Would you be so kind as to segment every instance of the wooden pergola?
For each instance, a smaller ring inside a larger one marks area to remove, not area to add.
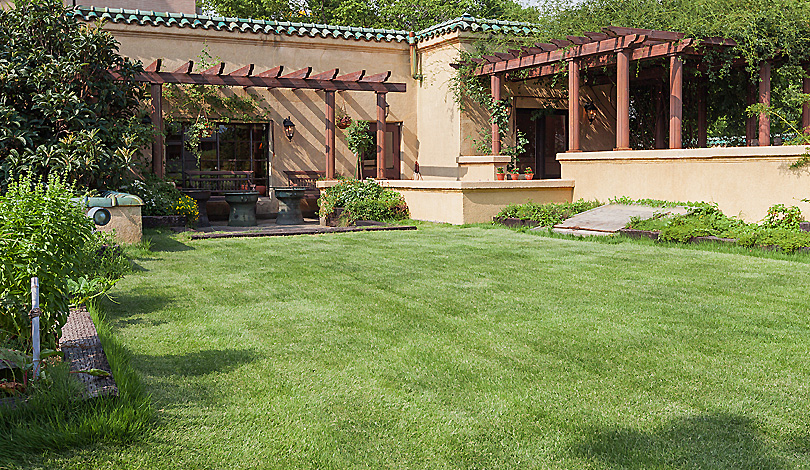
[[[224,75],[225,63],[221,63],[198,73],[192,73],[194,62],[190,61],[172,72],[161,71],[162,60],[158,59],[145,68],[144,72],[133,77],[133,81],[150,83],[152,99],[152,122],[155,127],[156,135],[153,145],[153,172],[162,177],[165,171],[163,163],[164,146],[162,106],[162,84],[186,84],[219,86],[252,87],[271,89],[296,89],[321,90],[325,92],[326,130],[325,135],[326,179],[335,179],[335,91],[363,91],[377,93],[377,179],[384,179],[386,94],[406,92],[406,83],[389,83],[390,71],[366,76],[365,69],[340,76],[338,68],[312,75],[312,66],[282,75],[283,65],[255,74],[253,63]],[[111,71],[113,75],[120,78],[116,71]]]
[[[478,65],[473,69],[476,76],[490,76],[491,93],[494,99],[500,100],[504,75],[513,81],[533,79],[568,72],[568,89],[569,151],[581,151],[579,113],[572,110],[579,110],[581,71],[589,68],[616,67],[616,150],[630,150],[630,63],[634,61],[669,58],[669,149],[682,149],[683,87],[683,56],[702,56],[707,48],[724,48],[736,46],[735,40],[721,38],[709,38],[703,39],[685,38],[683,33],[610,26],[599,32],[587,32],[582,36],[568,36],[562,40],[556,40],[473,59]],[[760,64],[758,93],[754,86],[749,87],[748,105],[758,102],[769,105],[771,89],[770,79],[772,62],[764,61]],[[758,145],[764,146],[770,145],[770,119],[765,112],[758,117],[758,126],[753,117],[749,119],[746,127],[747,141],[749,145],[758,133]],[[706,85],[703,80],[698,86],[698,145],[705,148],[707,139]],[[665,148],[666,131],[661,120],[656,120],[656,148]],[[497,125],[492,123],[492,153],[500,154],[501,146]],[[810,106],[804,104],[802,124],[806,130],[810,125]],[[804,89],[810,91],[810,79],[805,78]],[[734,64],[740,66],[745,64],[739,60]],[[660,66],[656,73],[665,73]]]

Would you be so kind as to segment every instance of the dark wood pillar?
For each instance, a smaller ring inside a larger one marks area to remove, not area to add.
[[[325,144],[326,156],[326,179],[334,179],[335,175],[335,91],[326,91],[325,101],[326,107],[326,140]]]
[[[629,111],[630,94],[629,79],[629,73],[630,55],[629,51],[624,50],[617,52],[617,113],[616,136],[616,150],[629,150],[630,140]]]
[[[664,99],[664,87],[661,82],[656,88],[654,97],[655,113],[655,149],[665,149],[667,146],[666,140],[667,136],[667,113],[665,112]]]
[[[699,148],[707,148],[707,129],[708,125],[707,120],[707,82],[704,76],[696,78],[699,80],[697,94],[698,92],[697,101],[697,144]]]
[[[576,60],[569,60],[569,75],[568,79],[569,91],[568,95],[569,145],[569,152],[580,152],[580,146],[580,73],[579,62]]]
[[[162,96],[162,84],[151,84],[152,109],[151,118],[155,134],[152,146],[152,169],[154,174],[162,178],[165,176],[164,161],[165,155],[164,146],[164,127],[162,107],[163,107]]]
[[[669,133],[669,149],[678,149],[682,148],[682,108],[683,104],[682,100],[683,96],[683,62],[678,56],[670,56],[670,75],[669,79],[670,91]]]
[[[763,61],[761,65],[759,74],[760,78],[759,85],[759,103],[770,106],[771,100],[771,64],[767,61]],[[770,118],[767,112],[763,112],[759,114],[758,125],[758,134],[759,146],[770,146]]]
[[[491,126],[491,132],[492,136],[491,139],[492,155],[500,155],[501,150],[500,129],[493,118]],[[501,91],[502,77],[496,73],[491,76],[491,94],[493,101],[499,101],[501,98]]]
[[[805,101],[802,105],[802,128],[805,134],[810,134],[810,101]],[[802,80],[802,93],[810,96],[810,77],[804,77]],[[804,73],[807,73],[806,69]]]
[[[377,127],[376,131],[377,141],[377,179],[385,179],[385,143],[386,121],[385,113],[386,103],[386,93],[377,93]]]
[[[746,119],[746,146],[752,146],[757,137],[757,119],[753,116],[748,116]],[[757,96],[756,86],[749,80],[747,86],[747,99],[746,104],[749,106],[756,104]]]

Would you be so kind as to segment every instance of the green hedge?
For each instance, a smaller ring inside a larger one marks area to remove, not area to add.
[[[571,203],[549,203],[541,204],[530,202],[523,204],[511,204],[507,206],[499,212],[498,217],[537,221],[540,226],[546,226],[551,227],[574,215],[600,206],[602,204],[597,201],[586,201],[582,199]]]
[[[388,188],[384,188],[372,180],[361,181],[352,179],[341,180],[337,185],[323,190],[318,201],[320,216],[326,216],[332,213],[337,206],[344,208],[343,218],[348,223],[358,220],[367,220],[386,221],[407,219],[410,215],[407,205],[401,194]]]

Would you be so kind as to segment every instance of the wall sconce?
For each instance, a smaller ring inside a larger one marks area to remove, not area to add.
[[[592,101],[587,101],[583,107],[586,113],[587,118],[589,123],[593,123],[597,116],[597,108]]]
[[[295,134],[295,125],[291,120],[289,116],[285,119],[284,119],[283,123],[284,133],[290,142]]]

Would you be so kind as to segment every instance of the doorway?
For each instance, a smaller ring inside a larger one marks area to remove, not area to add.
[[[566,152],[568,148],[567,110],[550,109],[518,108],[516,114],[516,129],[522,132],[526,137],[529,143],[525,147],[524,152],[517,157],[518,164],[521,170],[529,166],[540,179],[561,179],[561,165],[556,159],[556,154]]]
[[[385,179],[400,179],[401,155],[401,135],[402,123],[387,123],[385,135]],[[376,130],[377,126],[376,122],[369,123],[369,130],[373,139],[373,150],[362,155],[362,175],[363,179],[377,177],[377,162],[376,145],[377,147]]]

